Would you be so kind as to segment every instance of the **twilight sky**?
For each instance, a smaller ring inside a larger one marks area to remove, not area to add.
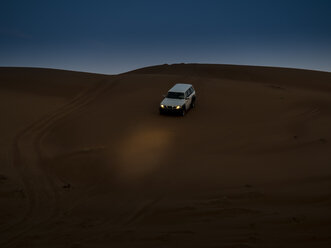
[[[331,71],[331,0],[325,0],[179,0],[124,0],[120,1],[94,0],[28,0],[8,0],[0,2],[0,66],[21,66],[54,68],[112,74],[119,73],[145,66],[168,63],[206,63],[262,65],[300,68]]]

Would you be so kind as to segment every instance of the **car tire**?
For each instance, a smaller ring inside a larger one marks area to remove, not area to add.
[[[193,98],[191,103],[190,108],[194,108],[195,106],[195,98]]]
[[[183,107],[181,112],[181,116],[185,116],[186,112],[186,108],[184,107]]]

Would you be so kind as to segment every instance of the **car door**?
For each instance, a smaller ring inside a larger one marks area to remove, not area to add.
[[[192,98],[192,93],[189,88],[185,93],[185,103],[186,109],[190,109],[189,108],[191,104]]]

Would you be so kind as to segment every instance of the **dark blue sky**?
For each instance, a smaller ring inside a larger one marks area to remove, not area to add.
[[[117,1],[96,0],[92,1],[74,0],[41,1],[36,0],[22,1],[9,0],[0,2],[0,66],[21,66],[46,67],[113,74],[149,65],[169,63],[215,63],[261,65],[302,68],[331,71],[331,0],[292,1],[288,0],[230,0],[226,1],[218,0],[176,0],[150,1],[146,0],[134,1],[127,0]]]

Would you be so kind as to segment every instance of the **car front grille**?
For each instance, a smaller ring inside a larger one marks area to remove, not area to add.
[[[167,109],[176,109],[176,107],[172,106],[166,106]]]

